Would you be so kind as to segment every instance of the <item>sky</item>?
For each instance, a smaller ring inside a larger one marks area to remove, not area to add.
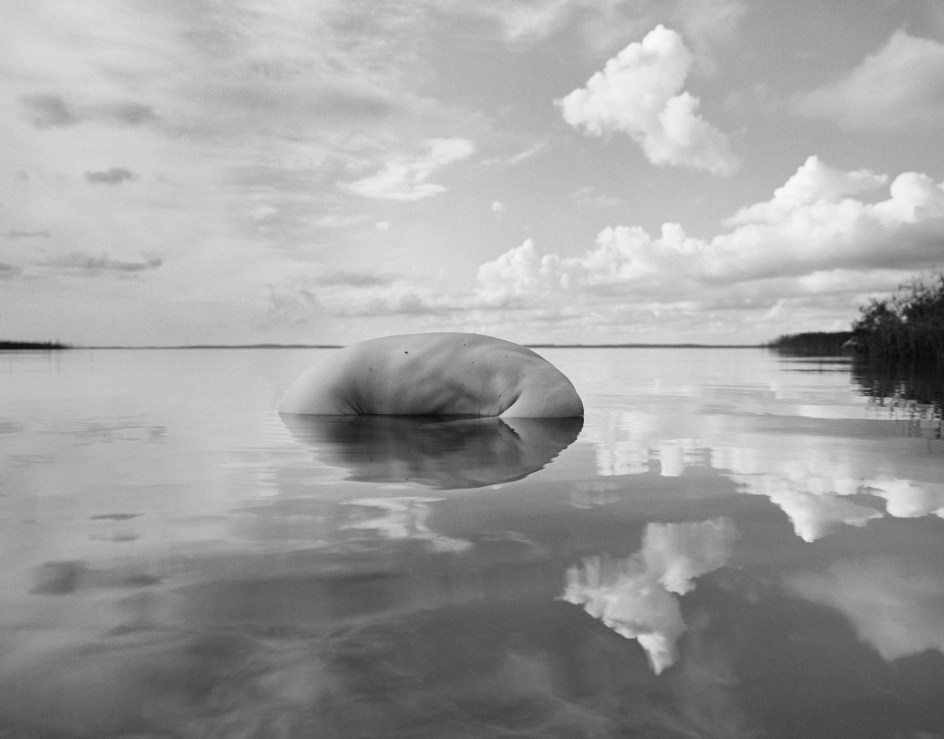
[[[84,346],[262,343],[344,344],[380,335],[426,331],[475,331],[523,343],[757,343],[804,330],[846,330],[869,298],[886,296],[907,280],[944,268],[944,4],[941,0],[262,0],[0,0],[0,339],[55,340]]]

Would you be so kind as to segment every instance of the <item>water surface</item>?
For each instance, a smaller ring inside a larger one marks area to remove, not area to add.
[[[450,419],[281,419],[274,408],[283,389],[324,350],[88,350],[0,355],[0,736],[102,737],[367,736],[944,737],[944,458],[939,407],[904,397],[887,398],[836,361],[785,359],[761,349],[541,349],[574,382],[588,411],[583,423]]]

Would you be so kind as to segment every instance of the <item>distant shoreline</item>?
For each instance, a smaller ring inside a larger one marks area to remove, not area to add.
[[[0,340],[0,351],[57,351],[72,348],[67,345],[57,342],[10,341],[4,341]]]
[[[0,351],[9,350],[73,350],[77,349],[92,350],[183,350],[236,349],[337,349],[345,346],[338,344],[276,344],[272,343],[250,344],[204,344],[182,345],[152,345],[132,346],[112,345],[90,346],[68,345],[51,342],[22,342],[0,341]],[[529,348],[540,349],[598,349],[602,348],[683,349],[725,349],[766,348],[766,344],[703,344],[689,343],[667,344],[627,343],[584,344],[559,344],[535,343],[523,345]]]

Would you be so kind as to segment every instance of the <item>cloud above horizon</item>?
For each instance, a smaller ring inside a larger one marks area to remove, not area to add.
[[[844,270],[919,269],[933,266],[941,261],[940,243],[944,238],[944,186],[923,174],[911,172],[900,174],[891,183],[887,198],[877,202],[851,197],[865,193],[873,195],[889,178],[866,170],[845,172],[828,165],[812,155],[769,200],[744,207],[722,222],[728,230],[708,240],[688,236],[681,225],[667,222],[656,237],[637,226],[608,226],[598,233],[595,245],[579,256],[540,255],[530,239],[478,268],[482,296],[494,302],[531,300],[561,292],[607,296],[633,289],[634,294],[663,302],[689,300],[692,295],[705,295],[701,287],[748,288],[753,282],[790,279],[800,293],[824,286]]]
[[[225,330],[229,341],[338,341],[383,331],[479,330],[523,341],[762,341],[791,330],[846,327],[863,299],[889,291],[916,271],[944,265],[938,215],[944,160],[935,147],[944,113],[940,85],[941,39],[899,30],[921,28],[917,14],[902,8],[870,20],[869,35],[836,23],[811,36],[773,35],[782,17],[743,0],[488,0],[472,5],[454,0],[413,0],[362,7],[335,0],[303,5],[291,0],[234,0],[224,6],[91,1],[78,5],[29,4],[3,18],[1,68],[11,104],[0,110],[6,140],[0,148],[1,263],[6,265],[0,316],[14,316],[25,298],[40,305],[65,290],[88,310],[36,312],[29,326],[9,320],[3,331],[58,335],[77,343],[138,342],[143,322],[101,322],[91,318],[148,300],[151,317],[172,297],[182,305],[175,319],[149,322],[150,343],[210,340]],[[134,274],[140,279],[109,282],[110,295],[91,294],[63,275]],[[163,260],[160,269],[146,267],[155,253]]]
[[[39,266],[53,268],[59,273],[86,276],[94,276],[105,273],[124,274],[124,275],[156,270],[163,264],[164,260],[159,257],[150,257],[137,260],[117,259],[106,253],[95,255],[75,251],[63,256],[50,258],[35,262]]]
[[[879,51],[868,56],[844,77],[834,82],[794,97],[791,107],[796,114],[816,119],[832,120],[845,129],[904,129],[910,126],[939,125],[944,117],[944,43],[911,35],[898,29]]]
[[[136,179],[136,175],[128,169],[121,167],[112,167],[103,171],[87,171],[84,175],[87,181],[93,184],[115,185]]]
[[[132,126],[136,126],[160,120],[151,107],[132,101],[113,101],[76,107],[66,102],[61,96],[49,94],[21,96],[20,101],[25,109],[26,116],[34,126],[40,129],[52,127],[64,127],[73,126],[86,121],[103,121]]]
[[[679,34],[659,24],[639,42],[632,42],[588,80],[585,87],[576,89],[556,102],[566,122],[588,135],[597,137],[615,133],[625,134],[634,140],[652,164],[683,166],[723,175],[731,175],[739,165],[725,135],[698,114],[699,99],[682,89],[694,58]]]
[[[383,168],[377,173],[341,186],[348,191],[364,197],[404,201],[418,200],[438,195],[446,190],[446,186],[426,181],[434,172],[447,165],[470,157],[475,151],[475,144],[467,139],[457,138],[440,138],[427,141],[428,154],[408,158],[398,155],[388,160]]]
[[[319,294],[319,307],[338,317],[362,318],[400,315],[461,322],[471,317],[484,327],[516,315],[522,320],[599,330],[631,321],[638,327],[654,320],[704,327],[722,322],[729,316],[764,310],[770,321],[792,320],[808,306],[813,311],[825,301],[839,299],[849,322],[856,306],[883,285],[902,281],[911,271],[932,268],[942,260],[940,245],[944,239],[944,186],[919,173],[907,172],[893,178],[866,170],[842,171],[811,155],[770,199],[742,207],[722,221],[722,232],[709,239],[689,236],[680,224],[666,222],[655,236],[639,226],[608,226],[599,231],[592,246],[572,256],[540,252],[533,238],[478,266],[476,281],[463,290],[446,291],[429,279],[391,273],[379,281],[367,273],[342,285],[327,285],[318,275],[293,277],[293,285]],[[780,315],[787,303],[794,317]]]

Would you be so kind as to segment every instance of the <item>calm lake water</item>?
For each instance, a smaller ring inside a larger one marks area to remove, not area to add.
[[[378,419],[282,420],[274,409],[283,389],[324,350],[94,350],[0,355],[0,737],[944,737],[944,447],[938,410],[909,400],[866,396],[844,363],[782,358],[761,349],[548,349],[541,352],[572,378],[588,409],[584,423]]]

